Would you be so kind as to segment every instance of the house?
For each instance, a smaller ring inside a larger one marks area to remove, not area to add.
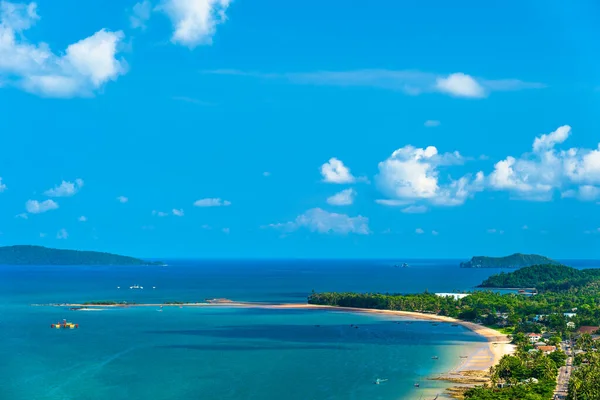
[[[533,321],[538,322],[543,320],[548,316],[546,315],[535,315],[535,317],[533,317]]]
[[[556,350],[556,346],[551,346],[545,345],[547,346],[541,346],[537,347],[537,349],[547,355],[555,351]]]
[[[577,314],[575,313],[563,313],[563,316],[566,318],[570,318],[568,319],[576,317]]]
[[[573,329],[575,328],[575,323],[571,321],[570,321],[568,322],[567,322],[566,326],[568,327],[566,328]]]
[[[546,346],[547,344],[544,342],[541,341],[539,342],[534,343],[534,347],[538,348],[538,347],[542,346]]]
[[[535,343],[540,341],[542,337],[542,335],[537,333],[529,333],[525,336],[527,336],[530,342],[531,343]]]
[[[533,378],[529,378],[522,381],[522,383],[530,383],[537,384],[539,382],[538,379],[531,377]]]
[[[596,326],[581,326],[577,331],[577,333],[582,334],[590,334],[590,335],[594,333],[600,329],[600,327]]]

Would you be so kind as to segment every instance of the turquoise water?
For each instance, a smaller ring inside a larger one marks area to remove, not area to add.
[[[412,268],[398,270],[383,262],[246,262],[200,262],[182,261],[170,263],[170,267],[0,267],[0,399],[4,400],[195,399],[303,399],[428,399],[443,391],[447,384],[425,378],[446,371],[458,364],[459,357],[470,349],[484,345],[483,339],[462,327],[418,321],[408,324],[403,319],[386,316],[311,310],[165,307],[161,313],[154,307],[137,307],[96,311],[74,311],[61,307],[33,307],[31,303],[76,302],[91,300],[123,300],[143,302],[159,302],[176,300],[199,301],[209,297],[228,297],[236,300],[303,301],[310,290],[410,291],[468,289],[495,271],[462,270],[449,263],[424,262]],[[64,318],[77,323],[81,326],[75,330],[54,330],[49,325]],[[144,285],[144,290],[128,290],[132,284]],[[389,380],[379,385],[372,384],[376,378]],[[417,389],[412,386],[416,381],[422,385]]]

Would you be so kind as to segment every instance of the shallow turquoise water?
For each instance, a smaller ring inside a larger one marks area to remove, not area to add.
[[[461,270],[454,264],[427,262],[414,268],[398,270],[383,262],[258,262],[179,262],[166,268],[80,267],[0,267],[0,400],[98,400],[110,399],[189,400],[246,399],[250,400],[363,399],[433,399],[447,384],[425,378],[452,369],[469,347],[485,345],[483,339],[464,328],[420,321],[408,324],[403,320],[384,316],[313,310],[208,308],[166,308],[160,313],[153,307],[110,309],[103,311],[73,311],[58,307],[32,307],[31,303],[74,302],[90,300],[123,300],[143,302],[200,301],[208,297],[226,297],[238,300],[303,302],[309,290],[407,291],[469,289],[496,270],[478,271]],[[80,324],[77,330],[53,330],[49,325],[64,318]],[[144,291],[125,289],[134,284],[145,285]],[[376,378],[389,380],[379,385],[372,384]]]

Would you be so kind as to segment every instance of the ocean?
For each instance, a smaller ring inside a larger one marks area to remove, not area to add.
[[[394,268],[394,261],[320,261],[316,260],[214,261],[174,260],[165,267],[0,266],[0,400],[54,400],[147,399],[151,400],[234,399],[262,400],[351,399],[432,399],[450,384],[426,379],[458,366],[461,355],[485,344],[484,339],[462,327],[419,321],[409,323],[398,317],[318,310],[270,309],[220,307],[212,308],[146,307],[115,308],[98,311],[72,311],[65,307],[31,306],[35,304],[112,300],[145,303],[176,301],[200,302],[207,298],[226,298],[242,301],[280,302],[304,302],[311,291],[409,292],[469,290],[499,269],[460,269],[456,260],[412,260],[409,268]],[[75,330],[50,329],[50,324],[64,319],[80,324]],[[574,267],[597,266],[596,262],[570,262]],[[133,285],[144,286],[143,290],[128,289]],[[377,378],[387,380],[378,385],[373,384]]]

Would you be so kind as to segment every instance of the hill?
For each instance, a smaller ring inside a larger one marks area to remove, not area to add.
[[[517,253],[512,255],[504,257],[497,257],[475,256],[471,260],[460,264],[460,268],[520,268],[535,265],[560,265],[560,263],[558,262],[543,256],[532,254],[525,254]]]
[[[559,265],[537,265],[526,267],[510,273],[502,273],[491,276],[482,283],[479,287],[490,288],[536,288],[541,291],[546,291],[550,290],[555,291],[567,290],[573,288],[578,288],[586,286],[593,282],[600,280],[600,269],[593,269],[579,270],[567,266]]]
[[[39,246],[20,245],[10,246],[0,247],[0,265],[138,265],[142,266],[147,265],[163,265],[163,262],[152,262],[131,257],[101,252],[56,249]]]

